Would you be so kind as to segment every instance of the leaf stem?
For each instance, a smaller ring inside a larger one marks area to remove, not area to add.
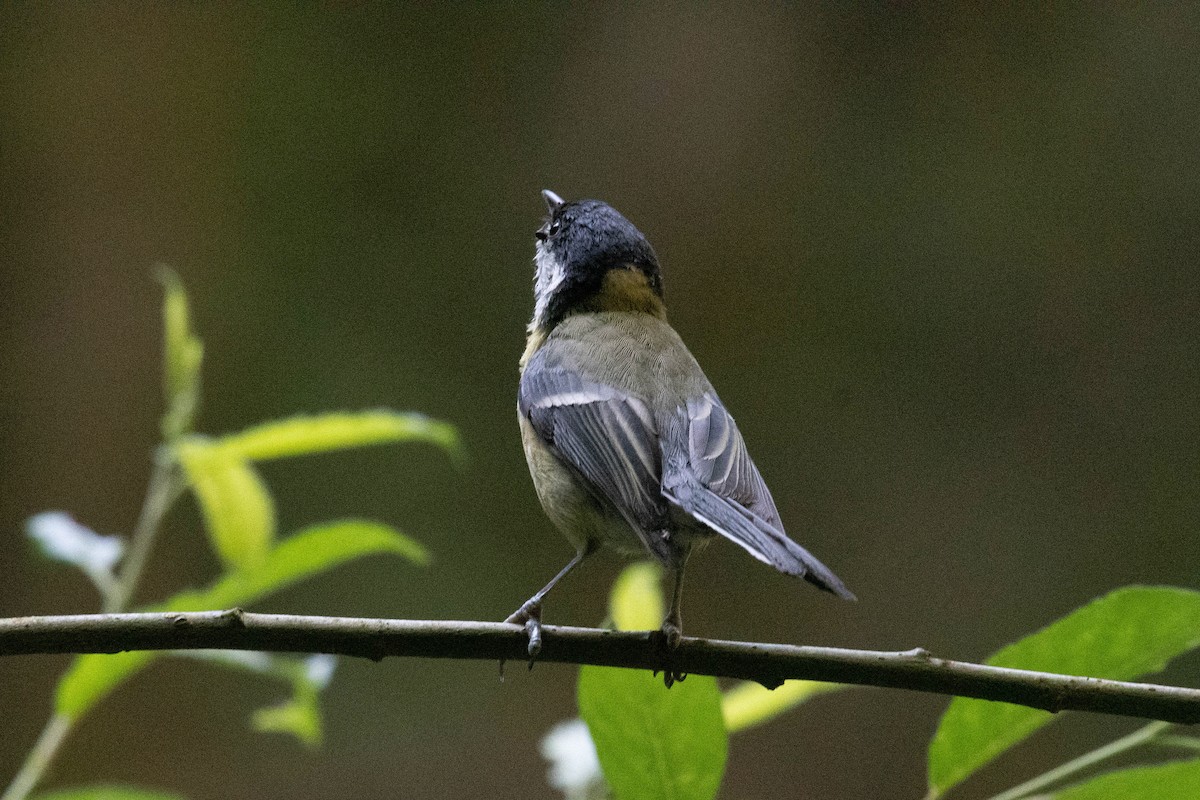
[[[133,534],[128,556],[123,563],[114,590],[105,600],[103,613],[118,613],[125,610],[141,577],[163,518],[184,488],[173,454],[164,447],[155,455],[155,466],[151,474],[147,491]]]
[[[1172,735],[1170,736],[1160,736],[1155,740],[1155,744],[1172,747],[1177,747],[1196,751],[1200,751],[1200,738],[1192,736],[1178,735]]]
[[[103,609],[105,613],[115,613],[125,610],[139,581],[163,518],[184,488],[174,458],[166,448],[161,448],[155,457],[146,495],[135,526],[128,556],[110,590],[103,593]],[[0,800],[24,800],[41,780],[73,727],[74,719],[64,715],[56,714],[51,717],[14,778],[1,796]]]
[[[0,800],[24,800],[39,781],[50,764],[74,722],[68,717],[61,715],[54,715],[48,721],[37,741],[28,754],[24,763],[2,796]]]
[[[1021,800],[1044,788],[1064,780],[1116,756],[1153,740],[1173,725],[1168,722],[1153,722],[1128,735],[1078,757],[1006,791],[994,796],[990,800]]]

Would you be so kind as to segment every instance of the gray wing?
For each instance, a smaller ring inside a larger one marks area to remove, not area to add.
[[[519,387],[518,408],[530,421],[535,431],[560,459],[576,472],[599,500],[611,503],[653,551],[657,551],[649,533],[664,527],[667,506],[661,492],[661,460],[657,426],[645,403],[610,386],[585,380],[575,372],[557,367],[548,367],[534,360],[526,369]]]
[[[706,393],[700,397],[688,400],[686,406],[688,422],[688,446],[689,460],[694,476],[712,492],[745,508],[776,529],[783,530],[777,509],[761,475],[749,456],[743,439],[734,420],[714,394]]]
[[[786,536],[773,500],[758,470],[750,458],[736,424],[714,393],[706,392],[677,410],[667,437],[663,491],[666,497],[693,517],[782,572],[802,577],[824,590],[848,599],[855,598],[835,574],[806,550]]]

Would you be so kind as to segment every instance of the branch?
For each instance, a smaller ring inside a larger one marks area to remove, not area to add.
[[[545,625],[539,661],[659,670],[751,680],[772,688],[791,678],[914,690],[1007,702],[1051,711],[1078,710],[1192,724],[1200,721],[1200,690],[1002,668],[937,658],[922,650],[888,652],[709,640],[685,637],[677,650],[666,652],[659,632],[626,632]],[[379,660],[388,656],[525,661],[527,641],[523,627],[506,623],[345,618],[248,613],[237,609],[227,611],[53,616],[0,619],[0,654],[108,653],[132,650],[224,649],[337,654]]]

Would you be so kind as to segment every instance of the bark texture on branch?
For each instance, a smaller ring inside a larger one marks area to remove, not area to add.
[[[756,681],[772,689],[788,679],[804,679],[929,692],[1013,703],[1051,711],[1078,710],[1192,724],[1200,721],[1200,690],[1009,669],[936,658],[922,649],[894,652],[722,641],[685,637],[677,650],[668,653],[658,632],[627,632],[546,625],[538,661],[662,670]],[[522,626],[491,622],[429,621],[261,614],[233,611],[103,614],[0,619],[0,654],[107,653],[131,650],[219,649],[335,654],[380,659],[387,656],[525,661],[527,640]]]

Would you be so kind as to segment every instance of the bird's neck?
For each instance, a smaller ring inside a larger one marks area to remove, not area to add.
[[[612,311],[617,312],[646,313],[661,319],[666,319],[666,309],[659,291],[654,287],[645,272],[633,266],[624,266],[610,269],[605,272],[596,290],[582,296],[566,313],[590,313]]]
[[[521,370],[544,344],[554,327],[573,315],[606,312],[619,312],[635,314],[647,314],[662,320],[666,320],[666,309],[661,295],[644,272],[638,268],[622,266],[607,270],[594,290],[581,294],[568,305],[558,319],[549,324],[534,320],[530,326],[525,350],[520,361]]]

